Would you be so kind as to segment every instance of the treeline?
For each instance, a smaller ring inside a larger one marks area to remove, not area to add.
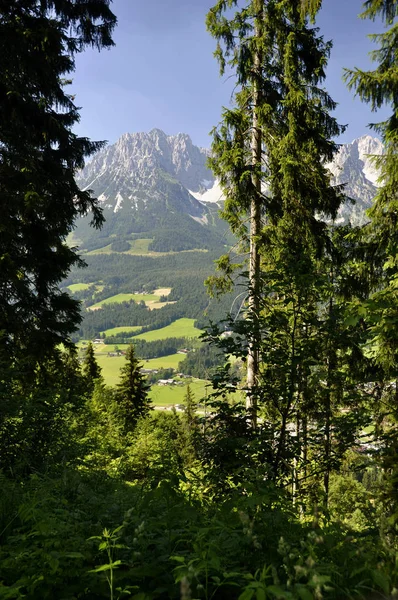
[[[136,355],[143,359],[149,359],[175,354],[178,350],[192,348],[193,341],[183,337],[177,338],[168,338],[164,340],[147,341],[145,340],[130,338],[124,338],[113,336],[104,338],[104,344],[131,344],[134,346]]]
[[[84,318],[76,334],[78,338],[91,339],[95,337],[99,337],[101,332],[111,328],[123,326],[141,326],[140,332],[142,333],[155,329],[159,329],[168,325],[176,320],[185,316],[184,307],[179,303],[168,305],[159,310],[151,311],[143,304],[137,304],[133,302],[127,303],[103,305],[105,306],[99,310],[93,311],[88,311],[84,314]],[[117,343],[121,343],[119,338]]]
[[[128,302],[112,305],[105,305],[100,310],[92,311],[82,310],[82,322],[74,338],[92,339],[107,329],[120,326],[141,326],[150,329],[155,329],[169,324],[176,319],[184,317],[196,319],[199,329],[207,325],[209,321],[220,322],[231,309],[236,311],[241,302],[234,302],[237,295],[241,294],[241,288],[218,299],[209,299],[203,282],[212,272],[215,255],[210,253],[184,253],[155,259],[148,257],[138,257],[122,255],[106,255],[86,257],[87,267],[84,271],[78,270],[72,272],[65,285],[81,282],[101,284],[105,288],[93,296],[94,287],[76,293],[73,298],[84,299],[87,306],[119,293],[129,293],[140,290],[149,292],[159,287],[172,287],[171,293],[166,299],[175,303],[150,311],[142,303]]]
[[[223,360],[223,354],[219,349],[206,343],[202,343],[194,352],[190,352],[179,364],[179,370],[185,374],[201,379],[209,379]]]
[[[132,206],[124,207],[116,213],[108,209],[104,211],[106,220],[100,232],[93,232],[89,225],[89,219],[79,220],[75,233],[76,237],[82,240],[82,248],[88,251],[95,250],[116,243],[115,248],[129,248],[128,240],[140,238],[149,238],[153,240],[150,246],[150,251],[161,252],[178,251],[196,248],[219,250],[224,242],[225,224],[214,214],[209,225],[198,223],[191,216],[182,213],[186,209],[183,199],[181,213],[162,210],[162,205],[157,202],[157,212],[148,211],[148,207],[144,202],[140,203],[138,198],[138,204],[135,211]],[[116,252],[122,252],[126,250],[117,249]]]

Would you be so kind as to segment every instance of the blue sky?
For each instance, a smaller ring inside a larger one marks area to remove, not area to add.
[[[114,37],[116,47],[108,51],[87,50],[78,57],[70,92],[76,95],[76,104],[81,107],[81,121],[75,131],[96,140],[105,139],[112,143],[124,132],[148,131],[156,126],[169,134],[181,132],[189,133],[196,145],[210,146],[209,130],[220,121],[222,106],[230,103],[233,80],[219,77],[218,65],[212,55],[215,45],[214,41],[206,31],[204,22],[206,13],[213,4],[212,0],[113,0],[112,9],[119,19]],[[358,19],[362,4],[361,0],[323,0],[323,8],[317,22],[324,39],[333,39],[334,45],[329,63],[325,87],[339,106],[335,114],[340,123],[349,124],[348,129],[339,141],[346,142],[369,132],[366,125],[370,122],[381,120],[383,113],[375,115],[348,91],[342,81],[342,67],[369,67],[370,63],[366,54],[375,47],[365,36],[381,30],[380,24]]]

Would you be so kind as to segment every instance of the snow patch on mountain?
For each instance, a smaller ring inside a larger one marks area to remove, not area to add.
[[[159,129],[154,129],[148,133],[124,133],[116,143],[101,150],[79,175],[78,181],[82,189],[93,189],[101,203],[116,213],[130,206],[132,210],[171,213],[184,213],[204,224],[209,204],[220,203],[224,198],[219,183],[207,167],[208,150],[195,146],[188,134],[180,133],[169,136]],[[364,135],[351,143],[342,145],[331,164],[327,165],[332,175],[332,184],[344,186],[344,193],[356,203],[347,202],[339,209],[338,222],[350,222],[354,225],[363,223],[367,219],[365,211],[371,206],[377,189],[379,175],[372,160],[372,156],[380,156],[384,150],[381,141],[369,135]]]
[[[195,192],[191,190],[188,191],[192,196],[201,202],[208,203],[217,203],[223,200],[223,194],[219,183],[216,179],[214,182],[205,182],[212,184],[207,187],[209,188],[204,191]]]
[[[192,215],[190,215],[192,219],[193,219],[199,223],[203,225],[203,224],[208,225],[208,218],[206,214],[201,217],[197,217]]]
[[[124,200],[119,191],[116,196],[116,203],[114,207],[114,213],[118,212],[121,208]]]

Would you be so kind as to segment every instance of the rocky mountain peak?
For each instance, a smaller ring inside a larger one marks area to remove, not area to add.
[[[184,133],[168,135],[160,129],[154,128],[150,132],[128,133],[124,134],[113,144],[101,150],[83,170],[79,179],[82,188],[93,189],[106,208],[111,209],[115,212],[127,207],[148,209],[162,206],[164,211],[176,210],[190,215],[196,219],[204,219],[206,202],[217,202],[222,199],[222,193],[206,163],[209,151],[194,145],[189,135]],[[381,141],[369,135],[365,135],[356,139],[351,143],[342,145],[333,162],[327,165],[333,176],[333,184],[345,184],[345,191],[348,196],[356,201],[356,205],[348,204],[340,209],[339,222],[350,220],[354,224],[363,223],[366,219],[365,210],[370,207],[377,190],[378,174],[370,157],[382,154],[383,148]]]

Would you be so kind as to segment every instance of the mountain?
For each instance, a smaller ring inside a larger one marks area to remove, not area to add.
[[[118,141],[99,152],[80,174],[79,182],[82,189],[92,189],[102,203],[106,222],[99,232],[89,227],[89,217],[79,220],[72,242],[78,244],[88,266],[86,270],[74,269],[65,284],[72,286],[73,293],[84,302],[86,308],[109,298],[159,290],[170,290],[167,301],[163,298],[155,311],[131,302],[127,305],[112,304],[99,310],[85,311],[80,337],[92,337],[109,328],[124,326],[162,326],[184,317],[198,319],[202,327],[209,318],[215,322],[225,317],[234,305],[235,293],[223,297],[220,303],[207,297],[203,283],[204,279],[214,273],[214,261],[233,244],[227,225],[217,216],[222,197],[219,185],[206,166],[207,150],[195,146],[187,134],[168,136],[157,128],[147,133],[124,134]],[[370,136],[364,136],[348,144],[342,145],[333,163],[328,165],[335,184],[345,184],[345,191],[357,204],[347,202],[340,210],[338,222],[362,223],[366,218],[364,211],[370,206],[377,189],[377,174],[368,155],[379,155],[382,151],[382,142]]]
[[[337,222],[341,223],[350,221],[353,226],[363,224],[366,220],[365,210],[369,208],[377,191],[377,184],[378,174],[372,162],[371,156],[377,156],[382,154],[383,148],[381,141],[368,135],[364,135],[350,143],[342,145],[333,162],[327,166],[333,175],[333,184],[345,184],[345,192],[348,197],[354,200],[356,204],[347,203],[340,208]]]
[[[145,234],[152,239],[150,251],[178,251],[219,246],[220,238],[217,228],[219,220],[215,218],[216,211],[203,204],[195,196],[203,193],[214,185],[214,177],[206,166],[208,151],[194,145],[188,135],[180,133],[174,136],[168,136],[157,128],[147,133],[124,134],[118,141],[99,152],[80,174],[79,183],[82,189],[92,189],[103,205],[106,221],[100,235],[96,234],[96,242],[87,227],[80,226],[79,236],[90,249],[112,243],[111,237],[116,235],[119,241],[128,242],[132,234]]]
[[[92,189],[102,203],[107,221],[101,233],[94,233],[86,227],[81,236],[90,248],[112,242],[112,236],[127,241],[132,234],[147,233],[152,239],[151,250],[185,250],[197,247],[213,247],[217,244],[219,221],[216,217],[217,205],[222,199],[222,193],[217,182],[205,163],[210,151],[194,145],[188,135],[183,133],[169,136],[159,129],[154,129],[148,133],[125,133],[118,141],[99,152],[80,174],[79,182],[82,189]],[[377,174],[369,156],[382,154],[382,143],[376,138],[365,135],[348,144],[343,144],[333,162],[327,166],[333,174],[333,184],[345,184],[345,192],[356,204],[348,202],[340,209],[338,222],[363,223],[366,218],[365,211],[371,204],[377,189]],[[166,235],[170,240],[165,242]]]

